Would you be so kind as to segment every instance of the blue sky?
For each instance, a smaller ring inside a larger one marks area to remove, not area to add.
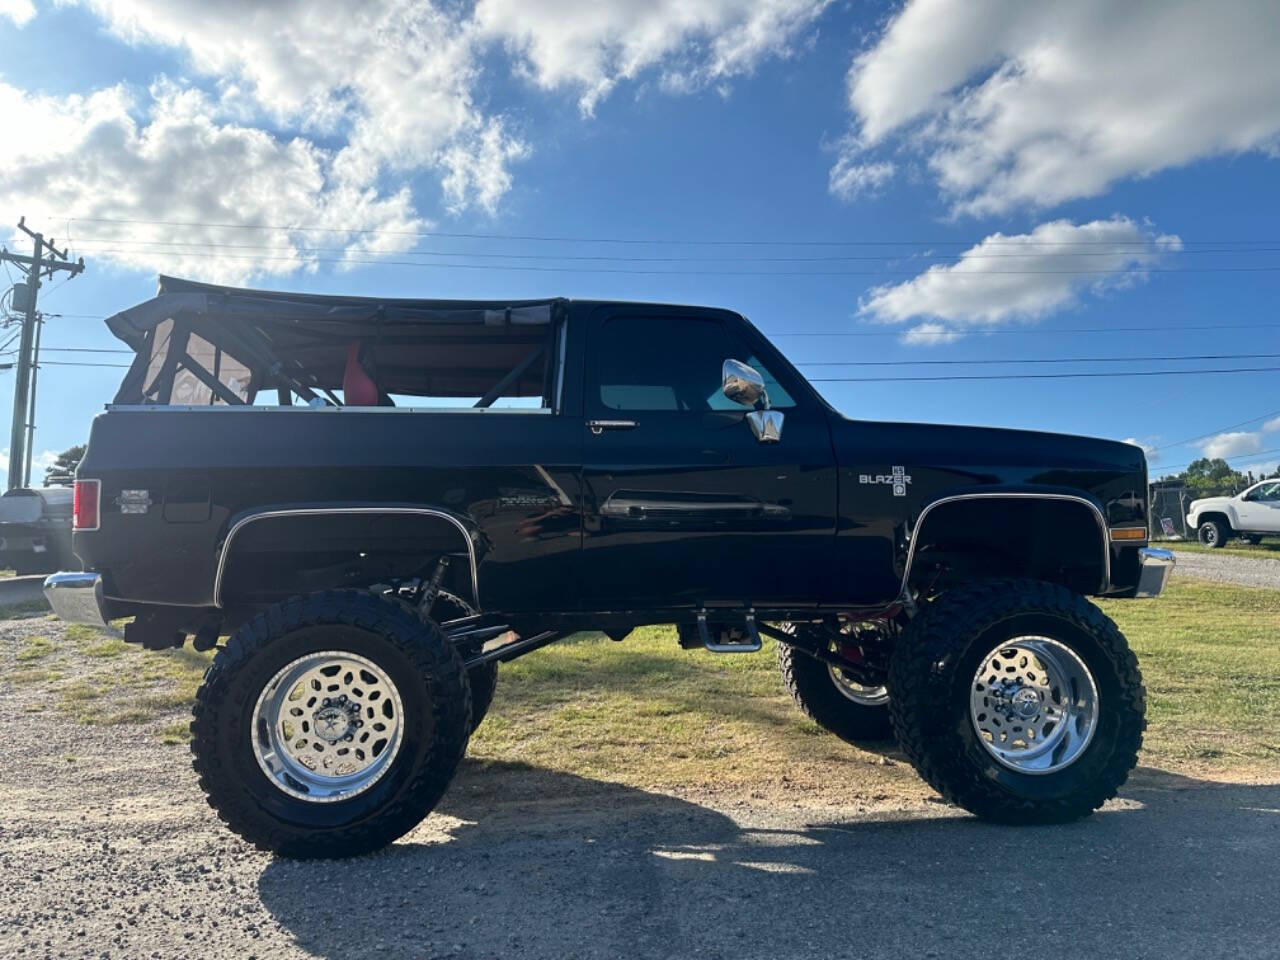
[[[44,294],[47,348],[119,348],[98,318],[151,296],[156,272],[284,289],[432,297],[577,296],[717,304],[743,311],[813,378],[857,378],[817,384],[850,417],[995,424],[1136,439],[1153,450],[1153,474],[1210,452],[1271,468],[1280,460],[1280,400],[1273,373],[1045,380],[871,381],[884,377],[1280,366],[1280,347],[1277,159],[1280,155],[1280,11],[1271,3],[1224,4],[1205,14],[1198,3],[1045,5],[915,0],[904,5],[803,0],[694,0],[668,7],[615,0],[578,8],[551,0],[485,0],[470,6],[370,2],[354,22],[333,3],[246,4],[103,0],[46,5],[0,0],[0,103],[9,157],[0,170],[0,236],[21,214],[87,258],[87,273]],[[44,353],[36,451],[56,451],[81,440],[124,371],[50,362],[126,362],[125,355]],[[1045,364],[1025,360],[1210,355],[1259,359]],[[8,424],[13,373],[0,374],[0,417]],[[603,242],[617,240],[754,241],[743,245]],[[496,239],[515,235],[594,238],[577,243]],[[917,365],[817,366],[858,361],[931,361]]]

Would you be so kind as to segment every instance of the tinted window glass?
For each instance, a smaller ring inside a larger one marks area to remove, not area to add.
[[[698,411],[744,409],[721,394],[723,360],[743,357],[743,349],[721,321],[675,317],[620,317],[605,322],[593,350],[600,402],[605,408],[635,411]],[[794,401],[753,356],[746,361],[763,375],[773,407],[794,407]]]

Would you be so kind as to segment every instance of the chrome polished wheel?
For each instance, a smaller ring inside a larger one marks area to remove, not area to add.
[[[885,685],[872,686],[861,684],[849,678],[842,669],[829,664],[828,669],[833,683],[838,691],[845,697],[853,702],[862,706],[878,707],[887,704],[889,698],[887,689]]]
[[[1087,667],[1076,653],[1055,639],[1038,636],[1020,636],[1003,643],[984,656],[973,678],[970,701],[972,722],[982,745],[1000,764],[1023,774],[1048,774],[1067,768],[1085,752],[1096,730],[1100,712],[1096,685]]]
[[[252,741],[259,766],[277,787],[292,796],[317,803],[346,800],[367,790],[387,771],[399,750],[403,735],[403,709],[399,691],[384,671],[367,658],[340,651],[322,651],[298,658],[280,670],[263,688],[252,715]]]

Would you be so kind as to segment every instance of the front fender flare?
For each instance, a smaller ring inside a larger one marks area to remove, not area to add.
[[[944,505],[967,500],[988,499],[1009,499],[1020,500],[1035,499],[1074,502],[1087,507],[1094,517],[1098,527],[1102,550],[1102,580],[1098,589],[1098,594],[1105,594],[1111,583],[1111,541],[1105,514],[1097,502],[1081,493],[1053,491],[1005,490],[988,490],[984,491],[961,492],[939,497],[926,504],[920,512],[910,532],[908,550],[899,595],[904,601],[909,599],[909,584],[914,560],[926,519],[931,511]]]

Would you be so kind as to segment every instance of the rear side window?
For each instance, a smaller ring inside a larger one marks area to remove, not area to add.
[[[722,321],[708,318],[667,317],[616,317],[605,322],[592,352],[600,405],[607,409],[631,411],[704,412],[714,410],[743,409],[721,394],[722,366],[725,359],[743,359],[758,370],[765,379],[771,404],[776,407],[794,407],[794,401],[730,332]]]

